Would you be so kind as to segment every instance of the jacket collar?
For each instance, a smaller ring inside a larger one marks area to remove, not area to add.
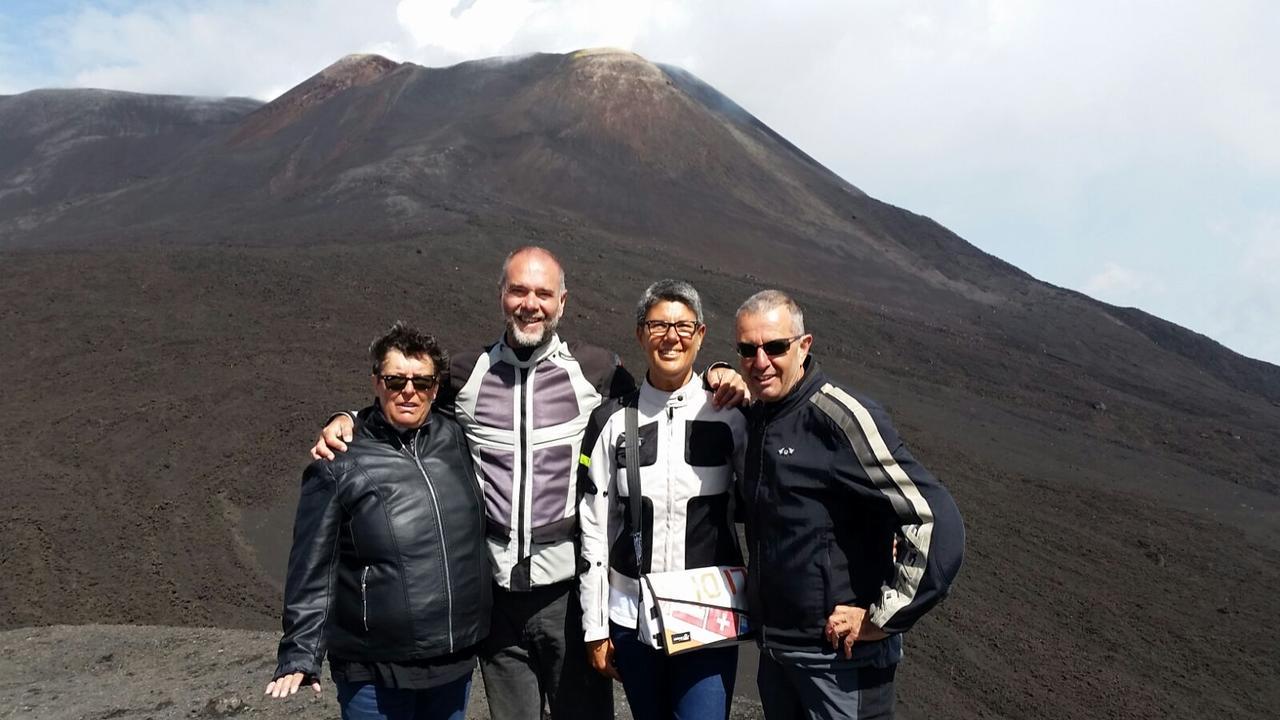
[[[498,354],[501,361],[519,368],[527,368],[535,366],[544,360],[560,352],[564,346],[558,335],[553,333],[551,337],[541,345],[535,348],[527,360],[521,360],[512,347],[508,344],[504,333],[497,343]]]
[[[407,446],[421,432],[429,433],[435,416],[434,412],[429,412],[425,423],[419,428],[402,430],[391,423],[385,416],[380,405],[375,399],[370,413],[360,424],[358,435],[369,439]]]
[[[688,404],[694,393],[702,393],[702,377],[695,372],[686,384],[674,391],[661,390],[650,384],[646,374],[640,389],[640,401],[647,407],[682,407]]]
[[[788,395],[773,403],[756,402],[758,410],[765,419],[770,419],[791,411],[806,402],[827,380],[814,355],[810,354],[804,362],[804,375]]]

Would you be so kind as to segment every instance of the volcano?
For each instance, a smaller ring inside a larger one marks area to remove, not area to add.
[[[364,350],[370,338],[399,318],[427,328],[452,349],[482,346],[501,332],[495,285],[501,260],[515,246],[536,242],[560,255],[571,293],[561,335],[616,348],[633,368],[643,366],[631,329],[633,303],[652,279],[687,278],[703,292],[710,328],[702,360],[731,360],[731,320],[738,303],[761,286],[785,289],[801,302],[825,370],[886,403],[915,454],[953,490],[969,529],[968,563],[951,597],[909,634],[899,685],[902,717],[1125,718],[1272,717],[1280,703],[1280,656],[1272,629],[1280,603],[1280,371],[1158,318],[1047,284],[980,250],[932,220],[872,198],[688,72],[616,50],[492,59],[433,69],[367,55],[346,57],[273,101],[141,95],[100,90],[39,90],[0,98],[0,324],[5,452],[0,628],[99,623],[269,629],[278,625],[280,585],[298,479],[317,429],[331,411],[365,402]]]

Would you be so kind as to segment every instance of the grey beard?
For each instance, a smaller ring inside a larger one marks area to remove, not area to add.
[[[547,342],[557,329],[560,317],[558,315],[544,320],[543,327],[543,332],[535,335],[528,334],[518,329],[514,318],[507,317],[506,321],[508,337],[516,348],[532,348],[540,346]]]

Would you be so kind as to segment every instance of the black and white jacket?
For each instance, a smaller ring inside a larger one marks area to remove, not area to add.
[[[715,565],[742,565],[742,557],[729,509],[734,477],[740,474],[746,439],[746,418],[737,408],[716,409],[697,375],[675,392],[661,391],[645,381],[638,391],[605,403],[593,413],[583,440],[578,476],[582,571],[579,578],[585,641],[607,638],[610,620],[626,627],[636,627],[639,573],[660,572]],[[631,535],[626,464],[625,407],[636,406],[639,418],[639,457],[642,497],[643,568],[637,568]]]
[[[945,597],[962,564],[965,530],[959,510],[947,489],[912,456],[881,406],[830,381],[810,355],[801,382],[785,397],[773,403],[756,403],[749,412],[749,435],[741,493],[751,563],[747,582],[750,614],[765,649],[830,652],[824,635],[827,618],[838,603],[866,608],[871,622],[891,634],[903,633]],[[891,636],[885,643],[902,641]]]

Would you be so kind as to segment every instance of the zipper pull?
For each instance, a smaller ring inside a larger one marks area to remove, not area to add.
[[[365,631],[369,632],[368,619],[367,584],[367,576],[369,571],[369,567],[365,566],[362,571],[361,578],[362,619]]]
[[[643,552],[642,530],[638,528],[633,530],[632,537],[633,548],[637,565],[637,574],[644,574],[643,563]]]

